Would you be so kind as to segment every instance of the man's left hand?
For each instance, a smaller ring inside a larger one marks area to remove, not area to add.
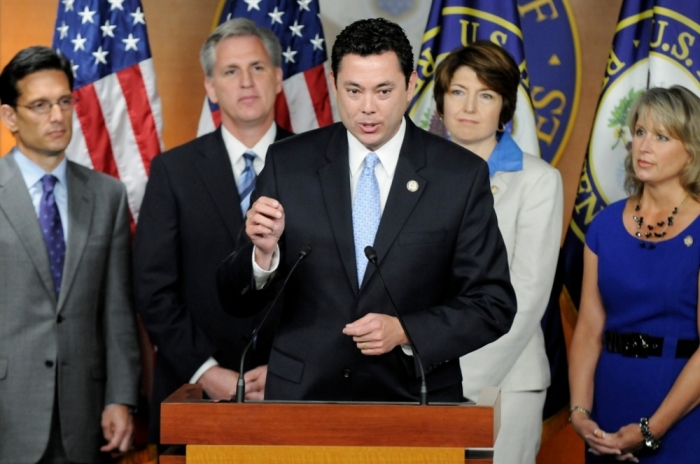
[[[408,340],[404,332],[398,319],[395,317],[382,314],[370,313],[351,323],[346,325],[342,332],[346,335],[352,336],[353,340],[364,355],[379,355],[387,353],[394,349],[397,345],[407,344]]]
[[[134,428],[132,415],[127,405],[115,404],[105,408],[102,414],[101,424],[104,438],[109,442],[100,448],[101,451],[105,452],[117,449],[121,452],[126,452],[130,448]]]

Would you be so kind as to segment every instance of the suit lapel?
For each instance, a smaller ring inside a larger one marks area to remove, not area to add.
[[[501,198],[506,191],[508,187],[508,183],[512,176],[512,172],[507,172],[497,171],[494,175],[490,180],[491,191],[494,196],[494,202]]]
[[[318,170],[327,212],[340,256],[350,282],[357,294],[358,288],[356,265],[354,251],[354,242],[352,220],[352,204],[350,192],[350,179],[348,155],[347,133],[345,127],[340,124],[330,139],[326,156],[329,163]]]
[[[32,202],[22,175],[14,160],[13,156],[8,155],[0,159],[0,211],[4,212],[5,216],[19,238],[32,261],[48,293],[55,303],[56,298],[53,281],[50,273],[48,257],[44,240]]]
[[[66,173],[68,192],[68,220],[69,228],[65,261],[57,311],[60,312],[72,285],[89,236],[94,214],[94,193],[90,187],[88,178],[72,162],[68,162]]]
[[[230,235],[231,239],[235,242],[243,222],[240,206],[240,199],[229,156],[226,150],[221,133],[221,127],[205,139],[200,149],[200,156],[195,163],[196,168],[220,215],[222,221],[225,225]]]
[[[377,253],[378,262],[381,262],[391,246],[422,195],[428,182],[417,173],[426,165],[426,155],[423,142],[417,129],[410,120],[406,118],[407,126],[391,188],[374,242],[374,247]],[[375,271],[374,266],[368,266],[363,279],[363,289]]]

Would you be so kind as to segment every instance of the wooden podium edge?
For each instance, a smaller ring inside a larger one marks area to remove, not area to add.
[[[175,445],[213,445],[270,446],[383,447],[405,447],[460,448],[465,450],[466,463],[488,462],[500,427],[500,390],[496,388],[485,388],[476,404],[435,404],[424,406],[409,404],[290,402],[250,402],[241,404],[203,400],[202,386],[189,384],[181,387],[163,402],[161,410],[161,443]],[[165,464],[183,463],[185,458],[171,453],[162,456],[161,461]]]

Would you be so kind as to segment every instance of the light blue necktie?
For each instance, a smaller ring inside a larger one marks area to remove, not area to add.
[[[238,185],[238,190],[241,201],[241,208],[244,219],[247,211],[250,205],[250,197],[255,185],[257,176],[253,166],[253,162],[256,157],[254,152],[249,150],[244,153],[243,156],[245,160],[245,167],[239,178]]]
[[[364,251],[365,247],[373,245],[376,233],[380,222],[381,214],[380,192],[377,179],[375,175],[375,166],[380,161],[376,153],[371,152],[365,158],[365,166],[358,180],[353,207],[353,226],[358,283],[360,288],[368,262]]]

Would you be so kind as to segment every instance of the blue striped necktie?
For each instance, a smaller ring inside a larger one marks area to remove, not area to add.
[[[365,247],[373,245],[381,217],[381,208],[379,187],[375,172],[375,166],[380,161],[376,153],[370,152],[365,158],[365,166],[358,180],[352,211],[356,261],[358,281],[358,287],[361,287],[368,261],[364,252]]]
[[[61,218],[57,207],[54,193],[54,189],[57,179],[55,176],[47,174],[41,178],[43,190],[43,194],[41,198],[39,212],[39,222],[41,227],[48,253],[51,274],[53,280],[57,298],[60,292],[66,248]]]
[[[240,176],[238,182],[238,190],[241,201],[240,205],[244,219],[245,219],[246,213],[250,205],[250,197],[255,186],[257,175],[253,166],[253,162],[256,157],[254,152],[249,150],[244,153],[243,156],[245,160],[245,167]]]

